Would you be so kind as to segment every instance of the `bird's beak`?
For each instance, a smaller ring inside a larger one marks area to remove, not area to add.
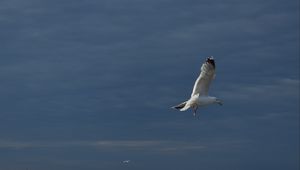
[[[216,103],[220,105],[224,105],[223,104],[222,100],[218,99],[216,99]]]

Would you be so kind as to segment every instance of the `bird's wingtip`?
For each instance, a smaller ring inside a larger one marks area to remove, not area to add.
[[[186,103],[186,101],[184,102],[179,104],[175,106],[170,107],[177,110],[183,109],[181,108],[185,107]]]
[[[214,67],[215,67],[215,62],[213,56],[209,56],[211,57],[207,57],[206,62],[210,64]]]

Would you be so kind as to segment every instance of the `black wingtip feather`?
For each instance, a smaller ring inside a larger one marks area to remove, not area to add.
[[[186,102],[184,102],[182,103],[172,107],[173,108],[179,110],[183,108],[186,104]]]
[[[213,56],[209,57],[206,59],[207,64],[208,63],[210,63],[215,69],[215,62]]]

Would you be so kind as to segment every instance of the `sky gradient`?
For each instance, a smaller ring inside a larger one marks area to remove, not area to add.
[[[59,0],[0,0],[0,102],[0,169],[7,170],[90,170],[102,169],[111,170],[150,170],[181,169],[198,170],[251,170],[255,169],[292,170],[299,170],[299,1],[269,0],[261,1],[229,0],[225,1],[191,0],[184,1],[176,0],[100,0],[79,1]],[[199,74],[201,64],[207,56],[214,56],[216,63],[216,77],[210,89],[210,95],[216,96],[224,101],[224,106],[214,105],[199,109],[200,120],[194,120],[191,111],[179,112],[169,108],[185,100],[190,96],[194,82]],[[131,160],[128,164],[121,163],[124,160]]]

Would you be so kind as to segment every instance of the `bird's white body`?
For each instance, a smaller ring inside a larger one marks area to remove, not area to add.
[[[185,106],[181,109],[180,110],[180,111],[184,111],[190,108],[193,108],[206,106],[212,104],[217,103],[217,101],[218,101],[216,97],[206,96],[194,96],[190,98],[187,102]]]
[[[210,85],[212,81],[215,77],[215,63],[213,57],[208,57],[205,62],[201,67],[201,71],[194,85],[192,93],[190,99],[174,107],[172,107],[181,111],[184,111],[190,108],[194,109],[194,117],[196,114],[196,110],[200,107],[216,103],[222,105],[222,101],[218,99],[215,97],[208,96],[208,90]]]

